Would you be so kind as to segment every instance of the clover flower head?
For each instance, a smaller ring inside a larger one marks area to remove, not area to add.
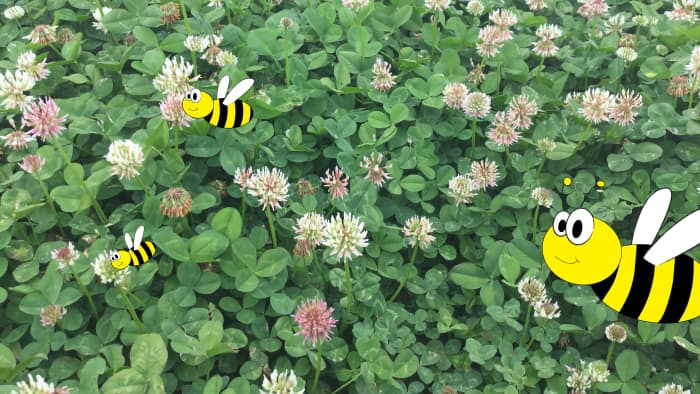
[[[426,217],[415,215],[406,221],[401,232],[408,238],[411,247],[420,246],[421,249],[425,249],[429,247],[436,238],[432,235],[433,231],[432,222]]]
[[[379,57],[377,57],[374,65],[372,70],[373,72],[373,79],[371,83],[376,90],[380,92],[386,92],[390,90],[395,84],[396,76],[392,75],[391,70],[391,66],[386,62]]]
[[[67,311],[62,305],[53,304],[42,307],[40,311],[40,321],[42,326],[47,327],[54,327],[63,317],[67,312]]]
[[[659,390],[658,394],[691,394],[691,390],[684,390],[683,386],[680,385],[672,382],[663,386],[661,390]]]
[[[534,316],[547,319],[552,319],[560,317],[560,313],[558,303],[553,301],[546,297],[543,301],[536,302],[534,305]]]
[[[627,332],[625,328],[620,325],[615,323],[611,323],[606,327],[605,332],[607,339],[613,342],[622,343],[626,340],[627,336]]]
[[[173,218],[174,217],[184,217],[191,211],[192,199],[190,193],[185,189],[181,187],[174,187],[165,192],[161,200],[160,207],[162,213],[167,217]]]
[[[132,179],[139,174],[139,170],[143,164],[144,158],[141,146],[128,139],[126,140],[117,140],[111,143],[105,158],[112,166],[112,171],[113,175],[117,175],[121,178]]]
[[[461,105],[469,91],[466,85],[462,83],[451,83],[446,85],[443,91],[443,100],[445,104],[448,108],[455,109],[460,109]]]
[[[633,110],[641,107],[643,103],[642,96],[632,90],[623,89],[619,94],[615,96],[615,101],[610,110],[610,118],[617,122],[619,124],[623,126],[627,125],[633,122],[638,114]]]
[[[170,127],[188,127],[193,119],[185,113],[182,105],[182,101],[185,95],[181,93],[168,94],[165,99],[159,103],[162,118],[168,123]]]
[[[271,170],[267,167],[257,170],[251,178],[248,188],[250,194],[258,198],[259,204],[264,209],[270,207],[273,211],[281,207],[288,197],[289,184],[286,177],[279,169],[275,168]]]
[[[113,10],[109,7],[102,7],[100,11],[100,9],[95,9],[92,13],[94,20],[93,25],[96,29],[101,31],[105,33],[109,32],[102,22],[103,17]]]
[[[234,175],[234,182],[240,186],[242,192],[246,192],[246,189],[250,187],[253,174],[253,171],[251,167],[246,168],[236,168]]]
[[[531,198],[536,201],[537,205],[543,206],[550,209],[553,202],[552,191],[546,188],[542,187],[536,187],[531,193]]]
[[[52,383],[48,383],[42,376],[37,374],[35,375],[29,374],[26,381],[21,381],[16,384],[18,390],[12,390],[10,394],[65,394],[70,392],[70,389],[66,387],[57,387]]]
[[[478,189],[484,190],[488,187],[495,187],[500,177],[497,164],[489,159],[485,159],[480,161],[475,161],[471,163],[469,177],[474,181],[474,186]]]
[[[35,174],[39,172],[44,167],[45,161],[40,155],[36,154],[30,154],[25,156],[19,164],[20,168],[26,172],[30,174]]]
[[[467,174],[454,176],[449,182],[448,187],[449,190],[448,195],[455,200],[455,205],[471,203],[472,199],[476,194],[477,187],[473,179],[471,179]]]
[[[22,38],[29,39],[34,45],[47,45],[52,43],[56,41],[56,34],[57,26],[42,24],[37,26],[27,35]]]
[[[27,73],[34,84],[44,79],[51,73],[46,67],[46,59],[44,59],[40,62],[36,64],[36,54],[30,50],[24,52],[17,57],[17,70]]]
[[[58,262],[58,267],[62,270],[68,267],[72,267],[76,261],[79,256],[72,243],[69,241],[65,246],[51,251],[51,255],[52,259]]]
[[[615,102],[615,98],[606,90],[598,88],[590,88],[581,95],[581,106],[579,112],[586,120],[595,124],[609,120],[608,116],[611,109]]]
[[[131,272],[131,267],[127,267],[126,269],[118,270],[112,266],[111,253],[107,252],[103,252],[97,256],[91,265],[96,275],[100,278],[100,282],[104,284],[114,283],[115,286],[124,287],[123,285],[126,283]]]
[[[259,394],[304,394],[305,390],[303,388],[297,391],[296,389],[297,381],[295,374],[293,370],[289,371],[285,370],[280,373],[275,368],[270,377],[264,376],[262,387]]]
[[[450,5],[450,0],[425,0],[425,4],[427,8],[435,12],[441,11],[445,11]]]
[[[503,110],[495,114],[494,119],[492,123],[492,127],[487,136],[498,145],[503,146],[509,146],[518,141],[521,135],[515,128],[516,124],[516,115],[511,111],[504,112]]]
[[[489,96],[484,93],[480,92],[472,92],[467,94],[461,104],[461,108],[466,115],[478,119],[482,119],[487,116],[491,109],[491,100]]]
[[[302,335],[306,341],[309,341],[313,347],[323,340],[330,340],[330,332],[337,322],[332,316],[334,309],[328,306],[324,300],[318,299],[302,302],[297,308],[296,313],[292,316],[300,327],[300,331],[294,335]]]
[[[170,93],[179,94],[183,94],[192,87],[189,85],[190,77],[194,69],[193,65],[185,61],[183,57],[178,56],[174,58],[167,58],[164,63],[160,74],[155,77],[152,85],[159,91],[164,94]]]
[[[14,5],[4,10],[3,14],[5,18],[6,18],[10,20],[16,20],[22,18],[25,14],[25,12],[21,5]]]
[[[522,279],[518,282],[518,291],[522,299],[530,304],[534,304],[538,302],[544,301],[546,298],[546,292],[544,284],[538,279],[534,277],[530,277]]]
[[[180,6],[174,2],[167,2],[169,3],[162,4],[160,8],[161,8],[163,14],[162,17],[162,23],[165,25],[173,24],[179,20],[181,16]]]
[[[321,182],[326,186],[333,199],[341,199],[345,197],[348,193],[348,187],[347,187],[349,178],[337,165],[331,173],[329,168],[326,172],[326,178],[321,178]]]
[[[378,152],[372,152],[370,155],[363,158],[363,163],[360,164],[360,167],[368,171],[368,172],[365,178],[370,180],[377,186],[382,187],[385,181],[393,178],[387,173],[392,164],[389,164],[383,167],[381,164],[383,160],[383,155]]]
[[[350,213],[344,212],[342,218],[339,213],[329,221],[324,231],[322,244],[331,248],[331,255],[336,256],[341,259],[346,260],[351,260],[355,257],[361,256],[361,249],[368,246],[367,232],[364,228],[364,223]]]
[[[34,87],[35,82],[29,74],[20,70],[16,70],[13,72],[6,70],[4,74],[0,74],[0,97],[6,97],[2,104],[6,109],[25,109],[32,101],[33,97],[24,94],[24,92]]]
[[[326,219],[320,214],[313,212],[305,213],[305,214],[297,220],[296,224],[293,228],[295,232],[295,239],[300,240],[306,240],[312,248],[314,248],[321,244],[327,224]]]

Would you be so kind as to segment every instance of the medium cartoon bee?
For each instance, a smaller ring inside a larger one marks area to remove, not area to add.
[[[656,323],[673,323],[687,321],[700,316],[700,263],[683,253],[700,244],[700,210],[690,213],[654,241],[665,219],[671,200],[671,190],[662,188],[651,195],[645,203],[636,224],[631,245],[622,246],[616,233],[609,225],[597,218],[585,209],[576,209],[570,214],[564,211],[556,215],[552,226],[545,235],[543,243],[543,253],[546,264],[556,276],[570,283],[580,285],[591,285],[595,293],[606,305],[622,314],[641,321]]]
[[[144,226],[139,226],[134,235],[134,240],[133,244],[129,233],[124,233],[125,240],[128,250],[113,251],[111,255],[112,265],[115,269],[121,270],[130,265],[137,267],[148,262],[154,255],[156,251],[155,245],[150,241],[146,241],[141,244],[144,230]]]
[[[246,79],[240,82],[226,95],[229,83],[229,76],[224,76],[220,81],[217,92],[217,99],[213,99],[208,93],[195,89],[188,91],[183,99],[182,104],[184,110],[186,114],[194,118],[202,118],[214,126],[224,128],[234,128],[242,126],[250,122],[253,116],[253,111],[252,106],[238,99],[244,94],[253,86],[254,82],[252,79]]]

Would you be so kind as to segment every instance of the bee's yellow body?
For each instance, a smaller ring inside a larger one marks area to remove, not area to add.
[[[224,128],[234,128],[242,126],[250,122],[253,115],[253,110],[250,105],[240,100],[237,100],[229,106],[223,104],[221,100],[217,99],[213,100],[212,111],[202,118],[209,122],[212,126]]]
[[[584,209],[576,209],[570,214],[562,210],[555,216],[553,226],[546,232],[543,244],[543,254],[546,264],[556,276],[572,284],[592,286],[595,293],[607,306],[622,314],[638,320],[655,323],[673,323],[691,320],[700,316],[700,263],[684,253],[700,243],[700,210],[691,213],[668,230],[658,240],[656,237],[664,221],[671,199],[671,190],[662,188],[648,198],[637,221],[631,245],[622,246],[619,238],[610,226]]]
[[[637,320],[656,323],[672,323],[690,320],[700,316],[700,263],[684,254],[657,266],[647,263],[641,259],[648,248],[648,245],[628,245],[623,247],[619,266],[613,274],[601,282],[592,285],[594,292],[608,306],[614,310]]]
[[[216,99],[210,95],[197,89],[193,89],[185,93],[182,103],[183,111],[192,118],[200,118],[205,120],[215,127],[228,128],[235,128],[243,126],[250,122],[253,117],[253,109],[249,104],[238,99],[253,86],[253,79],[247,79],[240,82],[227,94],[229,80],[229,76],[224,76],[220,82]]]
[[[130,265],[135,267],[147,263],[154,255],[156,251],[155,245],[150,241],[144,241],[136,250],[130,249],[117,251],[118,259],[113,259],[113,266],[118,269],[123,269]]]

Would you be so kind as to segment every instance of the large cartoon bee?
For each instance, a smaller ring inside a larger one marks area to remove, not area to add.
[[[700,263],[683,253],[700,244],[700,210],[690,213],[654,241],[665,219],[671,200],[671,190],[662,188],[651,195],[645,203],[636,224],[631,245],[622,246],[616,233],[610,226],[584,209],[576,209],[570,214],[563,211],[556,215],[552,226],[546,233],[543,243],[543,253],[546,264],[556,276],[570,283],[580,285],[591,285],[595,293],[606,305],[622,314],[641,321],[656,323],[674,323],[690,320],[700,316]]]
[[[130,265],[137,267],[148,262],[154,255],[156,251],[155,245],[150,241],[146,241],[141,244],[144,231],[144,226],[139,226],[134,235],[134,239],[133,244],[129,233],[124,233],[125,240],[128,250],[113,251],[111,255],[112,265],[115,269],[121,270],[124,269]]]
[[[188,91],[183,99],[182,104],[184,110],[186,114],[194,118],[202,118],[209,122],[213,126],[224,128],[234,128],[242,126],[250,122],[253,116],[253,111],[252,106],[238,99],[244,94],[253,86],[254,82],[252,79],[246,79],[240,82],[226,95],[229,83],[229,76],[224,76],[220,81],[217,92],[217,99],[213,99],[208,93],[195,89]]]

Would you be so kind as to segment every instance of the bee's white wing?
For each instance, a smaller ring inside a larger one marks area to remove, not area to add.
[[[647,261],[654,265],[658,265],[672,258],[674,258],[686,252],[700,243],[700,233],[698,230],[700,227],[700,209],[686,216],[664,233],[659,240],[655,242],[647,252],[644,257]]]
[[[139,226],[136,231],[135,233],[134,240],[134,244],[133,249],[135,250],[139,248],[141,244],[143,236],[144,231],[144,227],[143,226]]]
[[[241,81],[230,91],[226,97],[223,102],[224,105],[230,105],[242,96],[252,87],[254,83],[254,79],[246,79]]]
[[[127,233],[124,234],[125,242],[128,250],[129,249],[133,249],[133,245],[132,240],[129,234]]]
[[[639,245],[652,245],[665,219],[671,200],[671,193],[670,189],[665,188],[657,191],[650,196],[646,201],[638,218],[633,235],[632,244]]]
[[[230,80],[228,75],[227,75],[223,77],[219,83],[217,93],[217,99],[223,99],[226,95],[227,89],[228,91],[229,82]]]

